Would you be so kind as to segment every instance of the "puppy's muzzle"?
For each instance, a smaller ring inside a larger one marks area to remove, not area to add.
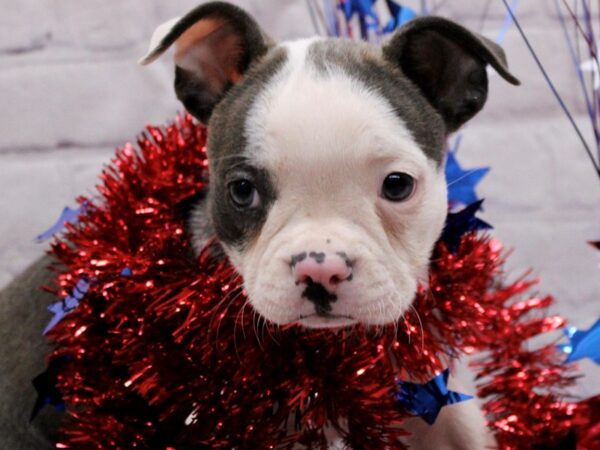
[[[302,296],[314,304],[316,313],[320,315],[327,315],[332,311],[331,303],[336,301],[337,297],[334,292],[340,284],[351,280],[353,275],[352,266],[352,262],[344,252],[333,253],[317,252],[302,252],[292,256],[291,265],[292,274],[297,285],[304,285],[304,290]]]

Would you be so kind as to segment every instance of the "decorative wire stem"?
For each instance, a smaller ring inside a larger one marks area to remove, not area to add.
[[[600,168],[594,158],[593,154],[580,129],[576,123],[573,117],[562,98],[555,87],[548,74],[535,51],[507,1],[508,0],[501,0],[511,16],[513,21],[524,41],[528,49],[540,70],[552,92],[575,131],[585,150],[594,168],[600,182]]]

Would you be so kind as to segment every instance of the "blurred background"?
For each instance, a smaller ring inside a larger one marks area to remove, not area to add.
[[[64,206],[75,206],[74,198],[80,194],[93,195],[98,173],[110,159],[115,147],[134,139],[146,124],[164,124],[182,110],[172,91],[173,67],[169,57],[142,69],[135,62],[144,54],[155,26],[198,5],[199,0],[57,0],[41,2],[37,0],[0,1],[0,212],[0,288],[47,250],[47,244],[35,244],[34,237],[54,224]],[[586,242],[600,240],[600,182],[580,142],[545,82],[515,27],[509,26],[502,42],[512,71],[523,83],[518,89],[491,75],[488,106],[463,130],[457,157],[464,168],[492,167],[476,190],[486,201],[482,218],[494,226],[493,235],[513,250],[507,265],[507,279],[514,279],[528,269],[541,278],[540,293],[551,293],[558,300],[552,311],[565,315],[573,325],[588,329],[600,315],[600,252]],[[595,151],[596,144],[578,77],[553,1],[521,0],[516,14],[553,81]],[[317,31],[306,0],[233,0],[252,13],[270,34],[280,40],[313,36]],[[432,0],[428,6],[430,12],[446,16],[494,40],[502,29],[506,14],[502,0]],[[585,397],[600,393],[600,368],[588,360],[581,362],[587,375],[578,385],[578,394]],[[401,3],[421,12],[423,2],[406,0]],[[598,76],[597,64],[584,76]]]

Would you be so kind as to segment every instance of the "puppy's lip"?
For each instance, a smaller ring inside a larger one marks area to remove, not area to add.
[[[307,328],[337,328],[344,327],[356,324],[358,322],[352,316],[333,314],[315,314],[303,315],[298,318],[297,322],[301,325]]]
[[[300,320],[312,317],[316,317],[334,319],[341,318],[354,320],[355,319],[351,316],[347,315],[334,314],[330,314],[328,313],[324,314],[312,313],[314,314],[307,315],[303,315],[299,316],[299,320]]]

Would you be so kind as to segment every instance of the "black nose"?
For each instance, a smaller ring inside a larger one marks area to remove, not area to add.
[[[337,301],[337,296],[329,292],[321,283],[316,283],[309,280],[305,289],[302,294],[302,297],[306,298],[314,304],[316,313],[319,315],[327,315],[332,311],[331,303]]]

